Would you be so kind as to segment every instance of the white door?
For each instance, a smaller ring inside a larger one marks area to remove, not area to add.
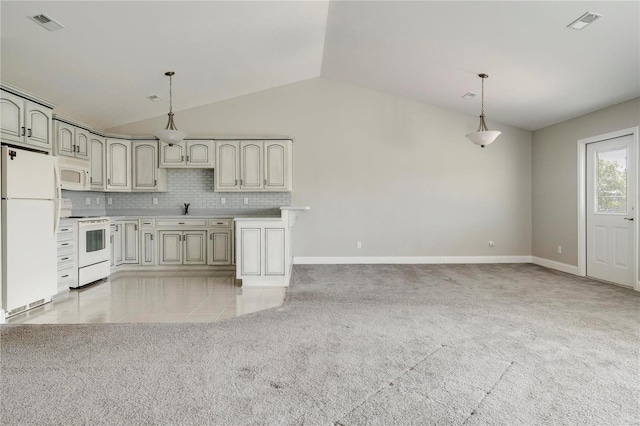
[[[90,143],[90,158],[91,180],[91,188],[95,190],[105,190],[105,164],[104,160],[105,150],[105,140],[94,136],[92,136]]]
[[[216,164],[215,171],[215,189],[219,191],[230,190],[237,190],[239,187],[239,170],[240,166],[239,157],[239,142],[235,141],[229,142],[216,142],[216,156],[215,160]]]
[[[183,262],[185,265],[194,264],[203,265],[207,263],[206,254],[207,231],[184,231],[183,243],[184,251]]]
[[[24,120],[24,100],[21,98],[7,92],[2,91],[0,94],[0,131],[3,142],[13,142],[24,143],[26,131],[23,120]]]
[[[132,144],[133,166],[133,189],[140,190],[152,190],[157,189],[157,175],[158,154],[156,141],[134,141]]]
[[[131,146],[129,141],[113,140],[107,139],[107,189],[118,190],[132,190],[131,177]]]
[[[158,235],[159,241],[159,264],[164,265],[178,265],[182,264],[182,243],[183,233],[180,231],[159,231]]]
[[[264,152],[265,164],[264,171],[265,189],[270,190],[288,190],[288,183],[289,179],[288,175],[290,167],[288,163],[287,147],[286,143],[280,142],[265,142],[264,147]]]
[[[123,222],[123,263],[134,264],[139,264],[138,257],[139,250],[138,241],[138,226],[137,221],[133,221],[129,222]]]
[[[264,188],[263,177],[263,142],[241,142],[241,179],[240,188],[244,190],[256,190]]]
[[[186,147],[187,157],[186,165],[189,167],[196,167],[203,168],[214,167],[214,162],[213,158],[214,154],[214,147],[213,141],[204,141],[186,141]]]
[[[75,157],[83,159],[88,160],[90,156],[90,152],[89,133],[82,129],[76,127],[75,132]]]
[[[161,167],[179,167],[185,165],[185,148],[186,144],[184,141],[179,143],[171,145],[161,142],[160,142],[160,163],[159,163]]]
[[[25,109],[26,112],[25,123],[26,128],[27,144],[37,146],[49,150],[52,148],[52,138],[51,131],[52,125],[52,112],[50,109],[43,107],[31,102],[27,101]]]
[[[632,135],[587,144],[586,188],[587,261],[587,276],[627,286],[633,287],[635,264],[635,215],[636,191],[635,153]]]
[[[73,157],[75,153],[74,131],[74,127],[62,122],[56,122],[55,129],[56,127],[56,149],[57,155],[61,155]]]

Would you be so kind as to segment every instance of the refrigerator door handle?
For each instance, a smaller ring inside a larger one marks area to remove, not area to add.
[[[57,234],[60,223],[60,218],[62,203],[62,197],[60,181],[60,172],[58,167],[57,160],[53,162],[54,166],[54,179],[56,190],[56,194],[57,196],[55,200],[56,206],[56,214],[54,220],[54,235]]]

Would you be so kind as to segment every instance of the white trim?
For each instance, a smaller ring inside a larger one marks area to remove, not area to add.
[[[392,264],[476,264],[499,263],[532,263],[532,256],[416,256],[394,257],[368,256],[354,257],[304,257],[296,256],[294,259],[294,264]]]
[[[588,144],[630,135],[633,137],[633,143],[635,144],[636,180],[636,188],[640,188],[640,146],[639,141],[640,127],[637,126],[583,139],[577,140],[577,163],[578,174],[577,178],[578,188],[578,258],[577,275],[586,276],[586,165],[586,145]],[[636,193],[636,199],[634,208],[636,217],[635,226],[634,261],[635,281],[636,285],[635,290],[640,291],[640,278],[638,260],[638,253],[640,253],[640,239],[637,234],[640,206],[640,198]]]
[[[571,265],[551,260],[534,256],[532,259],[532,263],[545,267],[567,273],[575,275],[580,275],[578,272],[578,267],[574,265]]]

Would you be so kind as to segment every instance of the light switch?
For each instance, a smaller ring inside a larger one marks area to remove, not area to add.
[[[108,205],[112,205],[112,198],[110,197],[108,198],[107,199],[107,203]]]
[[[153,205],[157,205],[158,204],[158,200],[157,197],[153,197],[152,200]]]
[[[222,197],[220,203],[222,204],[226,204],[226,198]]]
[[[91,205],[91,199],[90,197],[86,197],[85,202],[86,205]]]
[[[247,204],[249,204],[249,198],[247,197],[244,198],[244,202],[245,206]]]

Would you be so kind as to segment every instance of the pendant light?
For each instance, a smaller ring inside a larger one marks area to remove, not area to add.
[[[170,78],[169,91],[169,99],[170,107],[168,115],[169,116],[167,125],[165,129],[158,130],[154,132],[154,135],[163,142],[167,143],[169,146],[173,146],[173,144],[181,142],[187,135],[187,133],[183,131],[179,131],[175,125],[174,120],[174,115],[172,111],[172,76],[176,73],[172,71],[169,71],[164,74]]]
[[[465,136],[475,144],[479,145],[484,148],[485,146],[490,144],[496,140],[496,138],[502,133],[499,131],[490,131],[487,127],[485,122],[484,107],[484,79],[488,78],[488,74],[481,74],[477,75],[482,79],[481,113],[479,126],[476,132],[465,135]]]

